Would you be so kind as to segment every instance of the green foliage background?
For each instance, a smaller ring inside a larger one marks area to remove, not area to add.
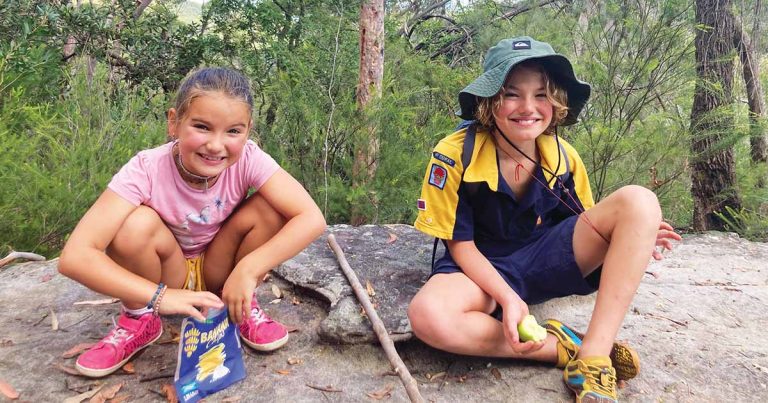
[[[12,19],[0,19],[0,147],[0,247],[55,255],[79,219],[118,169],[136,152],[165,142],[164,115],[179,80],[197,65],[235,66],[251,78],[256,96],[253,137],[309,190],[331,224],[348,222],[352,205],[360,205],[371,223],[413,222],[416,202],[430,149],[459,122],[454,115],[458,91],[480,73],[483,53],[501,38],[525,34],[547,41],[573,61],[579,77],[593,85],[593,95],[579,125],[560,131],[580,152],[590,172],[594,194],[599,200],[625,184],[636,183],[652,188],[660,198],[667,219],[680,228],[689,225],[692,204],[688,174],[690,111],[694,85],[693,44],[693,6],[686,1],[634,2],[607,1],[583,26],[578,19],[586,4],[580,1],[562,2],[501,19],[505,5],[490,0],[452,3],[446,12],[456,25],[435,18],[409,25],[413,31],[403,36],[401,29],[413,16],[414,2],[387,1],[384,89],[381,97],[364,118],[356,109],[355,94],[358,71],[358,1],[332,0],[274,1],[212,0],[195,16],[196,6],[178,0],[157,0],[137,19],[133,18],[135,2],[125,0],[110,8],[97,2],[80,5],[36,0],[11,0],[0,3],[0,15],[18,15]],[[746,205],[732,228],[755,239],[766,236],[766,189],[758,186],[767,168],[749,162],[749,130],[743,85],[739,77],[734,81],[738,102],[732,111],[739,123],[729,141],[736,146],[739,186]],[[377,177],[367,188],[352,189],[351,178],[354,145],[363,138],[369,125],[376,128],[381,140]],[[69,38],[77,43],[73,57],[62,58],[62,48]],[[766,59],[762,51],[762,88],[768,87]],[[472,32],[471,40],[462,42],[465,32]]]

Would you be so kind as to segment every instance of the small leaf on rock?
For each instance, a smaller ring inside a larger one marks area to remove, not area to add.
[[[0,380],[0,392],[7,398],[11,400],[15,400],[19,398],[20,394],[9,384],[4,381]]]
[[[59,328],[59,322],[56,314],[52,308],[50,309],[51,321],[51,327],[53,331],[57,331]]]
[[[0,339],[0,347],[5,347],[14,345],[14,343],[12,340],[2,338],[4,339]]]
[[[222,403],[231,403],[238,402],[242,399],[241,398],[240,396],[230,396],[232,397],[227,397],[221,400]]]
[[[294,296],[292,296],[291,301],[293,305],[297,305],[301,304],[301,302],[298,297]]]
[[[92,347],[97,343],[79,343],[62,354],[62,358],[71,358]]]
[[[175,389],[172,384],[167,384],[167,383],[162,385],[161,390],[163,392],[168,403],[178,403],[178,400]]]
[[[496,368],[495,367],[491,369],[491,373],[495,378],[497,380],[501,380],[502,378],[500,371]]]
[[[365,394],[376,400],[382,400],[382,399],[391,397],[391,391],[393,390],[394,386],[393,384],[387,384],[385,387],[379,390],[372,392],[368,392]]]
[[[109,401],[109,403],[123,403],[128,401],[131,399],[131,395],[127,393],[121,393]]]
[[[370,281],[366,280],[366,286],[367,294],[371,297],[375,296],[376,294],[374,289]]]
[[[119,299],[115,298],[110,298],[106,299],[93,300],[79,301],[72,304],[74,305],[96,305],[109,304],[114,303],[119,301]]]
[[[283,299],[277,298],[270,301],[270,304],[279,304],[282,300]]]
[[[133,362],[127,362],[122,368],[123,371],[129,374],[134,374],[135,372],[135,368]]]
[[[289,370],[276,370],[275,372],[281,375],[287,375],[291,373],[291,371]]]
[[[283,295],[282,292],[278,286],[274,284],[272,284],[271,289],[274,296],[279,299],[280,297],[281,299]]]
[[[56,364],[56,368],[68,374],[78,376],[83,376],[73,367],[66,366],[59,363],[60,364]]]
[[[105,385],[101,385],[91,390],[86,392],[66,399],[65,398],[64,403],[78,403],[82,402],[82,401],[90,398],[100,391],[103,387]]]
[[[398,238],[395,234],[390,232],[389,234],[389,238],[387,242],[389,244],[391,244],[395,242]]]
[[[289,358],[286,362],[290,365],[295,365],[302,364],[303,362],[303,360],[299,358]]]
[[[89,403],[105,403],[109,399],[114,398],[117,393],[122,387],[124,383],[117,383],[119,384],[104,387],[90,399]]]
[[[287,325],[284,324],[284,326],[287,332],[290,333],[297,332],[301,329],[298,327]]]

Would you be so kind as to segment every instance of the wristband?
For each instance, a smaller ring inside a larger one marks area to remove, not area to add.
[[[153,305],[152,309],[155,316],[159,316],[159,310],[161,301],[168,287],[164,285]]]
[[[156,301],[165,286],[162,282],[160,282],[154,294],[146,307],[152,309],[156,303]]]

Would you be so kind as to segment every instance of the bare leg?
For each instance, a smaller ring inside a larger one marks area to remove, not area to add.
[[[134,273],[153,282],[162,282],[173,288],[181,288],[186,278],[186,267],[183,254],[174,236],[156,212],[147,206],[140,206],[129,215],[108,247],[106,252],[117,264]],[[125,304],[130,309],[135,309],[143,307],[135,304]]]
[[[583,214],[587,216],[596,229],[610,240],[610,244],[606,244],[583,217],[579,219],[575,227],[573,243],[576,261],[585,276],[593,271],[602,263],[603,267],[594,310],[581,348],[579,352],[579,357],[600,356],[608,356],[619,329],[651,257],[662,217],[658,201],[654,193],[647,189],[637,186],[626,186],[615,192]]]
[[[286,223],[285,218],[280,214],[259,194],[255,193],[241,204],[228,220],[217,234],[207,250],[204,261],[204,277],[207,289],[219,296],[226,280],[236,264],[246,255],[272,238]]]
[[[450,274],[438,274],[430,278],[412,300],[408,310],[408,315],[415,334],[424,342],[436,348],[458,354],[494,357],[522,358],[555,363],[557,361],[556,338],[548,333],[544,347],[534,352],[522,355],[514,351],[506,341],[501,322],[488,315],[496,306],[496,302],[463,273]]]

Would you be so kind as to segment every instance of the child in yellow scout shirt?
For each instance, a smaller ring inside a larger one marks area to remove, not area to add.
[[[433,264],[432,275],[410,304],[408,313],[414,333],[428,345],[457,354],[520,358],[551,362],[564,369],[565,384],[576,393],[576,402],[617,401],[616,380],[633,378],[639,370],[639,358],[628,346],[614,342],[629,305],[634,296],[650,257],[663,258],[653,245],[671,250],[671,240],[681,239],[664,220],[655,193],[640,186],[624,186],[595,205],[584,165],[575,149],[557,136],[557,127],[574,124],[591,93],[590,85],[576,79],[571,63],[549,45],[526,36],[502,40],[487,52],[483,74],[459,93],[462,118],[475,122],[441,140],[433,151],[424,180],[415,228],[444,241],[448,251]],[[540,342],[520,342],[517,326],[528,313],[528,305],[567,295],[585,295],[598,290],[598,295],[586,335],[579,333],[555,320],[545,321],[548,337]]]

